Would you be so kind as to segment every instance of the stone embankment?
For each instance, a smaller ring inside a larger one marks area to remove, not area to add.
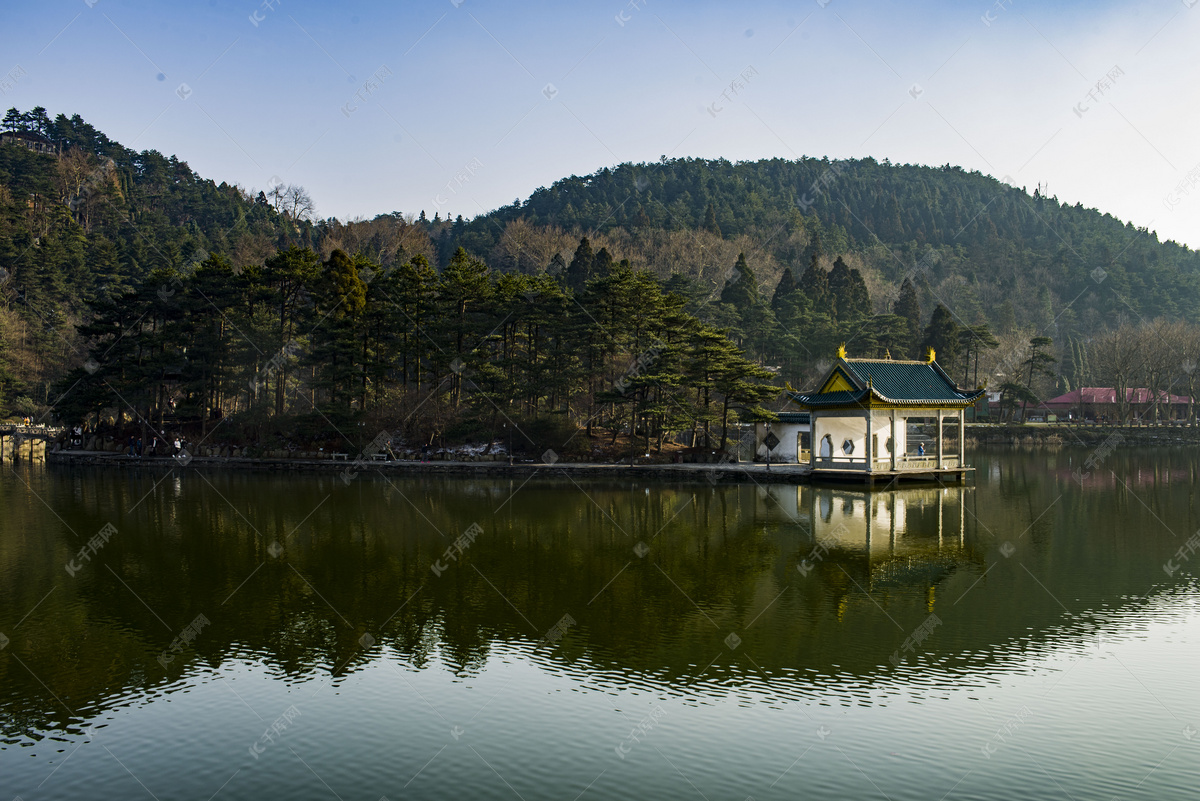
[[[1095,447],[1107,443],[1111,448],[1124,445],[1155,446],[1194,444],[1200,443],[1200,427],[1180,422],[1170,422],[1158,424],[1030,424],[967,424],[965,433],[967,444],[985,444],[1067,446]]]
[[[348,482],[360,475],[406,476],[459,475],[525,478],[535,474],[618,480],[639,478],[675,481],[742,482],[798,484],[807,481],[808,467],[799,465],[772,465],[769,471],[764,464],[731,462],[704,464],[653,464],[552,462],[516,462],[510,466],[506,455],[476,455],[470,460],[453,460],[454,454],[439,454],[422,461],[420,456],[390,460],[363,459],[355,461],[352,455],[317,452],[266,452],[261,456],[249,457],[241,455],[239,449],[200,449],[202,455],[190,456],[130,457],[119,449],[98,451],[57,449],[46,454],[50,465],[145,470],[173,470],[206,469],[335,473]]]

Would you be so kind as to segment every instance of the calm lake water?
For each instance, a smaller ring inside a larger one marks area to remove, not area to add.
[[[1200,460],[1193,449],[1117,452],[1080,480],[1088,451],[976,450],[973,486],[864,493],[841,488],[627,482],[583,483],[554,472],[523,481],[360,477],[348,486],[336,477],[229,474],[193,467],[170,474],[21,467],[0,477],[0,798],[45,799],[598,799],[634,798],[1157,799],[1192,797],[1200,780],[1200,555],[1185,550],[1200,522],[1194,491]]]

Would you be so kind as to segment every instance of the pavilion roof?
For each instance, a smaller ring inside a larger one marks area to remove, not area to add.
[[[824,392],[796,393],[791,397],[801,406],[812,408],[861,405],[865,406],[873,402],[889,405],[908,406],[947,406],[960,407],[971,403],[984,394],[984,390],[961,390],[934,360],[923,361],[851,358],[839,357],[819,386],[826,387],[838,373],[851,389],[839,388]]]

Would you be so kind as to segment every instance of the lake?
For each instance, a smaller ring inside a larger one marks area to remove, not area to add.
[[[0,797],[25,799],[578,799],[838,799],[1178,798],[1194,793],[1200,778],[1200,629],[1195,449],[1118,451],[1099,461],[1083,449],[1002,449],[970,452],[978,471],[967,485],[862,492],[846,487],[581,480],[551,469],[528,480],[360,476],[347,485],[337,476],[242,474],[189,466],[171,473],[19,466],[0,479]]]

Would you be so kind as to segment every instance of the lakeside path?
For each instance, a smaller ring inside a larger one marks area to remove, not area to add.
[[[810,471],[808,465],[772,464],[769,471],[765,464],[746,462],[703,464],[637,464],[631,467],[628,463],[520,462],[510,465],[504,461],[427,461],[407,460],[359,462],[329,459],[294,459],[231,457],[190,457],[185,461],[170,457],[132,457],[116,453],[59,450],[46,453],[46,463],[58,466],[94,466],[123,469],[180,470],[198,468],[286,472],[320,472],[342,474],[349,481],[362,474],[401,475],[448,475],[506,477],[531,477],[535,474],[621,480],[633,477],[673,481],[746,482],[781,484],[808,483]]]

